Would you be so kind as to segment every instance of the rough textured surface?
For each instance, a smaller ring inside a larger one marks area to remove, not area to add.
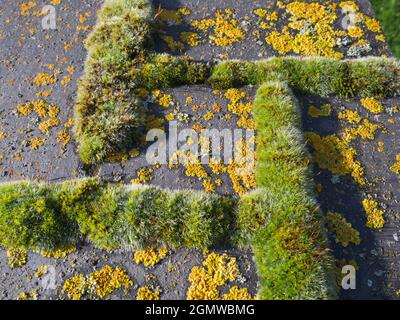
[[[58,29],[54,31],[46,31],[41,28],[41,18],[37,15],[46,1],[36,1],[37,5],[24,16],[19,5],[22,1],[2,0],[0,15],[0,130],[6,133],[5,138],[0,140],[0,181],[31,179],[54,181],[68,179],[85,175],[80,168],[73,138],[63,151],[61,143],[57,141],[57,134],[72,115],[77,80],[82,73],[85,54],[82,42],[95,21],[96,11],[103,1],[91,0],[63,0],[56,6]],[[399,289],[398,277],[399,263],[398,255],[400,232],[398,218],[398,177],[390,171],[398,151],[397,142],[399,133],[395,124],[388,124],[384,115],[376,120],[383,122],[390,133],[378,136],[375,141],[362,144],[356,149],[367,176],[375,184],[367,189],[360,189],[349,177],[341,178],[339,183],[332,184],[331,175],[316,168],[316,180],[323,185],[320,200],[324,210],[335,210],[343,214],[361,234],[362,243],[359,247],[351,246],[345,249],[335,245],[335,253],[339,258],[355,259],[361,268],[358,274],[358,291],[342,293],[344,298],[396,298],[395,291]],[[58,261],[48,259],[29,252],[28,264],[20,269],[11,270],[7,262],[5,250],[0,249],[0,299],[14,299],[22,292],[28,292],[37,288],[40,298],[58,298],[63,280],[77,273],[89,273],[105,264],[118,265],[127,270],[136,285],[147,285],[146,274],[153,273],[156,277],[156,284],[162,287],[161,299],[184,298],[188,285],[187,278],[191,268],[201,262],[201,253],[183,250],[173,254],[153,270],[148,270],[133,263],[132,254],[108,253],[83,245],[78,252]],[[208,34],[200,34],[201,45],[193,47],[186,46],[181,52],[198,59],[225,58],[257,59],[279,54],[264,41],[266,31],[261,31],[260,38],[252,34],[259,29],[257,20],[252,11],[261,6],[271,10],[276,9],[276,1],[248,1],[244,2],[215,0],[204,1],[190,0],[183,2],[168,0],[155,1],[155,5],[173,9],[184,7],[191,9],[192,14],[184,17],[184,23],[180,26],[169,25],[166,29],[167,34],[179,38],[181,32],[194,31],[190,24],[191,20],[213,16],[216,9],[232,8],[240,26],[245,30],[245,38],[231,46],[221,47],[210,44]],[[52,128],[49,135],[43,134],[37,129],[41,120],[33,113],[25,117],[17,117],[17,105],[40,99],[59,106],[59,127]],[[382,232],[373,232],[365,227],[365,218],[360,201],[363,193],[368,193],[380,203],[388,206],[385,212],[386,225]],[[126,164],[106,164],[98,172],[108,180],[131,180],[137,168],[141,166],[140,161],[129,160]],[[40,265],[55,265],[57,273],[57,292],[43,290],[38,279],[28,280]],[[249,280],[246,285],[254,295],[256,288],[255,269],[250,253],[229,249],[229,254],[237,256],[241,263],[241,270]],[[170,187],[170,178],[175,183],[187,187],[202,188],[198,181],[177,179],[183,172],[157,173],[152,183]],[[305,130],[315,130],[324,135],[340,129],[336,117],[318,122],[305,116]],[[189,93],[200,103],[204,102],[209,106],[215,100],[209,89],[197,87]],[[375,39],[373,34],[367,33],[371,43],[370,55],[390,54],[386,44]],[[32,80],[42,72],[57,76],[57,83],[39,88]],[[183,110],[190,112],[182,101],[189,88],[172,89],[173,94],[181,102]],[[355,101],[341,101],[334,98],[326,100],[336,108],[344,105],[350,107],[355,105]],[[300,97],[305,109],[311,103],[319,105],[323,102],[317,97]],[[364,14],[374,15],[368,1],[357,1]],[[36,150],[32,150],[31,139],[38,137],[46,139],[45,143]],[[111,298],[132,298],[136,296],[136,287],[125,296],[122,292],[114,293]],[[156,41],[157,51],[170,51],[162,39]],[[165,273],[170,262],[175,264],[179,272]],[[383,141],[385,152],[376,153],[377,141]],[[51,89],[51,95],[37,98],[37,93]],[[232,190],[227,185],[218,192],[228,193]],[[280,29],[288,22],[279,21],[276,26]],[[396,105],[398,101],[385,101],[385,105]],[[210,124],[219,126],[220,122],[213,120]],[[172,289],[171,284],[176,281],[178,286]]]
[[[343,298],[360,298],[364,299],[387,298],[395,298],[400,285],[397,274],[400,266],[400,262],[398,252],[400,247],[399,236],[400,232],[399,221],[398,201],[399,180],[398,175],[391,170],[399,150],[397,145],[400,133],[398,129],[399,113],[393,113],[393,108],[399,105],[399,99],[389,99],[379,100],[385,109],[382,113],[374,115],[361,106],[359,99],[346,100],[335,98],[306,97],[298,95],[302,106],[304,130],[318,133],[321,137],[334,134],[340,137],[345,128],[358,127],[338,118],[338,114],[346,110],[357,111],[361,118],[369,120],[374,123],[382,125],[382,129],[377,130],[372,140],[365,140],[358,138],[349,144],[355,148],[357,153],[356,159],[360,162],[365,172],[365,177],[368,182],[364,187],[357,184],[351,176],[341,176],[333,175],[326,170],[322,170],[315,164],[315,181],[321,185],[319,200],[324,212],[337,212],[343,215],[360,234],[361,242],[358,246],[351,244],[347,248],[335,243],[332,235],[332,245],[335,250],[335,256],[339,259],[355,260],[359,268],[357,275],[357,291],[343,291]],[[381,230],[376,230],[366,227],[367,219],[361,202],[366,198],[370,198],[378,202],[380,207],[384,211],[385,227]],[[331,104],[333,113],[327,117],[312,118],[308,113],[309,106],[320,107],[325,104]]]

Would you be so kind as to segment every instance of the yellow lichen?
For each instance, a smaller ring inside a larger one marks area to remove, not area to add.
[[[360,27],[356,26],[349,26],[347,30],[350,37],[355,38],[360,38],[362,37],[364,33],[362,29]]]
[[[77,249],[76,247],[72,246],[62,249],[58,249],[53,251],[44,251],[40,252],[42,256],[49,258],[59,259],[67,257],[70,254],[76,251]]]
[[[153,179],[152,175],[155,171],[155,169],[154,167],[151,167],[147,168],[142,168],[137,171],[137,178],[131,180],[131,183],[134,184],[144,184],[149,182]]]
[[[218,46],[227,46],[240,41],[244,39],[244,32],[240,27],[237,20],[233,18],[233,11],[230,9],[226,9],[223,11],[219,10],[215,12],[214,19],[193,20],[192,26],[203,31],[203,32],[207,32],[210,28],[214,28],[214,33],[209,36],[210,40]]]
[[[14,248],[10,248],[6,251],[8,262],[11,268],[17,268],[22,266],[26,264],[27,260],[28,252],[24,249]]]
[[[360,163],[355,158],[357,154],[355,149],[348,146],[346,142],[335,135],[331,135],[322,137],[315,133],[311,132],[307,132],[305,135],[314,150],[313,154],[313,158],[320,168],[328,170],[333,174],[344,176],[350,173],[356,182],[361,185],[365,185],[364,171]]]
[[[30,140],[30,145],[32,150],[36,150],[46,142],[46,139],[37,137],[35,137]]]
[[[157,249],[151,248],[136,251],[134,254],[134,260],[136,264],[142,264],[146,267],[152,267],[154,266],[164,259],[165,259],[169,252],[169,251],[166,247],[162,247]]]
[[[396,158],[396,162],[394,164],[391,168],[392,171],[397,174],[400,174],[400,154],[397,154]]]
[[[239,275],[239,268],[236,259],[225,254],[210,253],[203,263],[203,267],[194,267],[189,276],[189,281],[191,285],[188,290],[187,295],[187,300],[216,300],[220,299],[218,288],[227,284],[232,281],[236,280]],[[238,289],[234,289],[231,293],[232,295],[239,292],[242,294],[245,293]]]
[[[48,269],[47,265],[41,265],[41,267],[40,265],[34,275],[34,277],[39,279],[40,278],[44,275],[48,273]]]
[[[56,77],[50,74],[46,73],[40,73],[36,75],[33,81],[36,86],[39,87],[45,86],[48,85],[53,84],[57,81]]]
[[[87,281],[89,288],[92,288],[97,295],[101,298],[113,292],[113,291],[123,287],[126,291],[133,285],[132,281],[125,271],[118,267],[113,268],[107,265],[103,268],[90,274]]]
[[[383,107],[381,103],[374,98],[373,97],[371,98],[365,98],[360,100],[361,103],[363,107],[370,111],[371,113],[376,114],[383,112]]]
[[[338,115],[338,118],[344,120],[348,121],[351,124],[358,124],[361,120],[361,118],[358,112],[356,111],[350,110],[346,110],[342,112],[341,111]]]
[[[181,40],[189,45],[189,46],[194,47],[199,45],[199,36],[197,33],[191,32],[182,32],[180,36]]]
[[[364,199],[362,202],[363,207],[365,211],[367,218],[367,227],[376,229],[380,229],[384,227],[385,222],[384,217],[383,218],[384,212],[382,210],[378,209],[378,204],[376,201],[369,199]]]
[[[80,300],[85,293],[87,289],[88,285],[86,282],[84,275],[78,275],[66,280],[63,286],[62,293],[67,294],[68,297],[73,300]]]
[[[225,294],[224,295],[222,299],[224,300],[241,301],[249,300],[253,300],[253,299],[249,292],[247,288],[240,288],[237,286],[231,287],[229,293]]]
[[[154,291],[153,291],[147,286],[137,289],[139,290],[138,291],[136,299],[139,300],[160,300],[160,293],[158,289]]]
[[[366,16],[364,17],[365,21],[365,24],[369,30],[376,33],[381,32],[381,27],[380,22],[375,19],[371,17]]]
[[[216,190],[216,186],[212,181],[211,179],[207,179],[209,180],[204,180],[203,183],[204,190],[209,193],[214,193]]]
[[[59,131],[57,135],[57,142],[61,143],[63,147],[64,147],[69,144],[71,140],[71,136],[69,135],[68,130],[64,129],[64,130]]]

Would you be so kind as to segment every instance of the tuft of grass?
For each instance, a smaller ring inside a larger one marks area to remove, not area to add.
[[[313,184],[310,166],[310,158],[305,148],[305,142],[301,132],[300,112],[297,102],[288,86],[284,82],[270,81],[261,85],[256,95],[253,113],[258,133],[256,154],[257,160],[256,176],[258,189],[243,196],[239,204],[237,221],[239,233],[238,240],[241,245],[252,245],[261,282],[260,299],[336,299],[336,290],[333,259],[329,253],[323,219],[313,192]]]
[[[85,43],[88,53],[85,65],[85,73],[78,85],[78,93],[75,108],[75,136],[79,144],[79,151],[82,161],[86,164],[96,164],[101,162],[108,156],[119,151],[128,149],[134,141],[134,137],[143,125],[145,111],[142,102],[133,92],[136,86],[135,80],[137,71],[145,59],[152,44],[152,34],[151,22],[153,18],[152,9],[148,1],[142,0],[106,0],[99,13],[97,24]]]
[[[377,17],[381,22],[384,33],[393,53],[396,57],[400,58],[400,42],[398,22],[400,19],[400,0],[384,0],[386,1],[378,0],[371,0],[372,5],[375,11]]]
[[[8,183],[0,185],[0,244],[6,247],[11,247],[35,250],[36,251],[51,251],[72,244],[77,238],[77,225],[66,213],[61,211],[61,205],[51,187],[25,182],[19,183]]]
[[[77,241],[86,238],[97,247],[109,250],[119,249],[130,250],[156,246],[202,248],[214,245],[232,243],[232,230],[235,224],[235,211],[237,200],[203,192],[163,190],[155,187],[145,187],[139,186],[132,189],[127,186],[103,183],[94,178],[79,180],[73,180],[58,184],[46,185],[24,182],[0,185],[0,245],[37,251],[55,251],[76,245]]]

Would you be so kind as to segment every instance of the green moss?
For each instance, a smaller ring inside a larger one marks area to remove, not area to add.
[[[348,223],[347,220],[338,213],[328,212],[327,217],[327,225],[329,231],[335,234],[336,242],[346,247],[352,242],[356,245],[360,245],[360,236],[359,232],[352,227],[351,223]]]
[[[148,1],[138,0],[120,0],[116,1],[106,0],[100,11],[98,21],[93,31],[85,42],[88,54],[85,66],[85,74],[78,85],[78,92],[75,110],[75,136],[79,144],[79,151],[83,161],[87,164],[97,164],[114,153],[131,149],[134,142],[133,138],[143,125],[145,113],[142,101],[133,93],[137,83],[135,79],[139,68],[147,56],[152,44],[152,35],[151,21],[153,17],[151,7]],[[89,145],[94,142],[93,146]]]
[[[256,152],[257,162],[256,175],[258,189],[242,198],[238,208],[239,242],[243,245],[250,244],[253,249],[261,284],[259,295],[260,299],[329,299],[337,297],[333,268],[333,260],[327,249],[326,231],[323,226],[321,214],[313,190],[314,184],[311,177],[310,161],[301,132],[300,113],[297,102],[288,86],[284,83],[275,81],[262,84],[256,95],[253,113],[257,131],[257,148]]]
[[[77,238],[76,225],[61,209],[60,203],[57,199],[56,192],[49,186],[27,183],[0,184],[0,244],[6,247],[15,247],[40,251],[50,251],[71,243]]]
[[[325,58],[273,58],[256,62],[226,61],[218,64],[213,68],[212,73],[208,81],[212,86],[219,88],[226,88],[248,84],[259,85],[266,81],[276,80],[288,82],[291,88],[305,93],[319,95],[324,97],[334,94],[345,97],[358,96],[362,97],[375,96],[383,96],[388,97],[400,94],[400,65],[396,59],[378,58],[370,57],[365,59],[339,61]]]
[[[163,87],[170,87],[183,84],[188,85],[199,84],[204,83],[210,74],[210,67],[205,63],[193,61],[193,60],[187,57],[177,57],[166,54],[155,54],[150,57],[147,63],[144,64],[141,68],[138,76],[138,80],[141,86],[149,89],[153,89]]]
[[[235,214],[236,200],[202,192],[162,190],[154,187],[137,187],[131,190],[128,186],[101,183],[98,179],[75,180],[53,185],[42,185],[34,183],[17,183],[0,185],[0,245],[7,247],[15,247],[37,251],[53,251],[70,247],[76,244],[78,240],[86,237],[97,247],[110,250],[115,249],[129,250],[154,246],[201,248],[224,243],[232,243],[232,233],[235,223]]]

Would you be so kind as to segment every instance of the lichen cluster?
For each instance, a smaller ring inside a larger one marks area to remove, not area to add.
[[[151,248],[150,248],[142,250],[137,250],[134,254],[134,260],[136,264],[142,264],[146,267],[153,267],[159,263],[161,261],[166,258],[169,253],[169,250],[165,247],[161,247],[157,249]]]
[[[239,275],[239,268],[236,259],[225,254],[210,253],[203,262],[203,267],[194,267],[189,276],[189,281],[191,285],[188,290],[187,295],[187,300],[217,300],[221,299],[221,295],[219,291],[219,288],[228,284],[236,280]],[[246,288],[241,289],[236,286],[232,288],[229,294],[224,295],[224,299],[228,300],[233,299],[238,299],[251,298]]]
[[[66,280],[63,287],[62,292],[66,294],[71,300],[79,300],[87,293],[93,296],[103,298],[118,289],[123,288],[127,291],[133,284],[132,281],[125,271],[118,267],[113,268],[113,267],[107,265],[99,270],[91,273],[87,276],[80,274]]]
[[[369,199],[364,199],[362,202],[363,207],[367,218],[367,227],[375,229],[381,229],[383,228],[385,223],[384,216],[384,212],[378,208],[378,204],[375,200]]]
[[[10,248],[6,251],[8,262],[11,268],[18,268],[26,264],[27,260],[28,252],[24,249],[14,248]]]

